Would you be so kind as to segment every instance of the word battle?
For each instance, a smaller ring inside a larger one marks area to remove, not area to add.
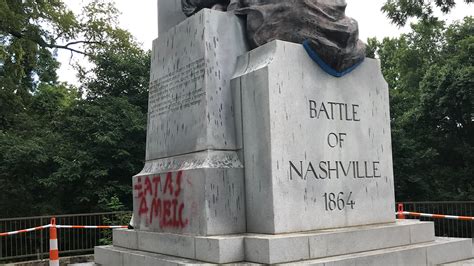
[[[290,180],[297,176],[304,180],[311,178],[324,180],[325,179],[331,179],[335,178],[338,179],[342,176],[347,177],[351,177],[356,179],[371,178],[381,178],[380,169],[380,161],[351,161],[344,163],[341,161],[320,161],[315,167],[312,162],[306,162],[300,161],[296,163],[289,161],[290,172]]]
[[[139,205],[139,216],[145,216],[147,220],[147,224],[152,224],[155,218],[159,221],[160,228],[184,228],[188,223],[188,219],[184,219],[183,215],[185,204],[179,200],[182,193],[182,187],[183,171],[178,171],[174,177],[172,172],[167,173],[165,178],[159,175],[157,176],[149,176],[137,177],[134,187],[134,196],[138,199]]]
[[[355,104],[351,104],[332,102],[317,102],[313,100],[309,100],[309,114],[311,119],[322,119],[333,120],[350,121],[359,122],[360,120],[359,113],[359,105]]]

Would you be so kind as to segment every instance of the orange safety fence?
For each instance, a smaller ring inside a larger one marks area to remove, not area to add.
[[[398,204],[398,209],[396,213],[398,219],[405,219],[406,216],[421,217],[431,218],[438,219],[446,219],[457,220],[470,221],[474,221],[474,217],[466,216],[445,215],[441,214],[433,214],[414,212],[410,212],[404,211],[403,204]]]
[[[50,266],[59,266],[59,254],[57,233],[57,229],[125,229],[129,226],[110,226],[100,225],[94,226],[86,225],[88,226],[78,225],[56,225],[56,218],[51,218],[50,224],[45,225],[31,228],[14,231],[8,232],[0,233],[0,237],[13,235],[35,231],[50,228]]]

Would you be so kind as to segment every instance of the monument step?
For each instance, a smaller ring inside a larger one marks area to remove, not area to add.
[[[297,261],[279,265],[307,265],[320,266],[372,265],[435,265],[464,260],[472,257],[471,239],[437,238],[430,242],[363,252],[346,255],[336,256],[312,260]],[[112,246],[100,246],[95,248],[95,260],[99,265],[106,266],[125,266],[132,265],[136,266],[163,265],[215,265],[205,262],[148,252],[134,250]],[[249,262],[239,262],[228,265],[263,265]]]
[[[473,257],[466,260],[458,261],[450,263],[444,264],[442,265],[449,266],[474,266],[474,257]],[[473,243],[473,256],[474,254],[474,239],[472,239]]]
[[[421,222],[414,220],[399,220],[394,223],[375,225],[313,231],[309,232],[275,235],[249,234],[222,236],[213,236],[203,237],[151,232],[130,230],[114,230],[113,237],[113,244],[117,247],[156,253],[215,263],[228,263],[242,261],[249,261],[257,263],[271,264],[313,259],[355,253],[365,251],[429,242],[434,240],[434,225],[430,222]]]
[[[150,266],[154,265],[167,266],[212,265],[217,265],[215,264],[178,257],[160,254],[129,249],[113,246],[95,246],[95,261],[98,265],[105,266]],[[250,266],[255,265],[259,265],[261,264],[247,263],[242,263],[234,264],[235,265],[246,265]]]
[[[117,247],[174,256],[190,259],[194,259],[214,263],[226,263],[244,260],[244,235],[211,236],[205,237],[181,235],[176,234],[129,230],[114,230],[113,235],[113,245]]]
[[[362,226],[334,229],[320,230],[312,232],[276,235],[247,235],[245,238],[245,260],[260,263],[270,264],[313,259],[349,254],[366,251],[382,249],[434,241],[434,225],[430,222],[421,222],[414,220],[398,220],[394,223]]]
[[[474,258],[471,258],[471,259],[459,261],[450,263],[443,264],[441,265],[448,266],[474,266]]]
[[[435,241],[424,243],[405,246],[365,252],[333,257],[282,264],[280,265],[300,265],[323,266],[329,265],[334,266],[359,265],[422,265],[437,265],[457,261],[464,260],[472,257],[472,244],[471,239],[449,238],[436,238]]]

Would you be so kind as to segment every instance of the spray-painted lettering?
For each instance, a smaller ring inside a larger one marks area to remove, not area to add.
[[[188,219],[184,217],[185,204],[180,197],[182,193],[182,189],[183,171],[174,172],[170,172],[165,175],[147,176],[143,176],[137,177],[134,187],[134,196],[138,202],[139,210],[138,212],[140,217],[145,216],[147,225],[155,222],[159,223],[160,228],[182,228],[186,227],[188,223]]]

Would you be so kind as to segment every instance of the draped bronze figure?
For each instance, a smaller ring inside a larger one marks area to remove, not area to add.
[[[365,44],[359,40],[357,21],[344,15],[347,4],[345,0],[182,0],[183,10],[188,17],[203,8],[212,8],[225,11],[231,11],[246,17],[247,25],[247,36],[251,46],[257,47],[276,39],[298,43],[303,43],[310,54],[324,69],[324,65],[339,73],[349,70],[362,61],[365,56]]]

